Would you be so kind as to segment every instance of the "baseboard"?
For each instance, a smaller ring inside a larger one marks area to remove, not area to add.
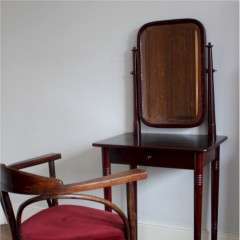
[[[193,238],[193,229],[189,228],[182,227],[176,226],[167,226],[158,224],[146,223],[139,223],[139,227],[138,231],[139,235],[139,240],[177,240],[175,239],[182,240],[192,240]],[[218,240],[238,240],[239,236],[233,234],[223,233],[219,233],[218,236]],[[210,240],[210,234],[206,231],[202,231],[202,240]]]

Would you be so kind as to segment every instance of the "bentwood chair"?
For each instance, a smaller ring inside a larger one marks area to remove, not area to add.
[[[1,203],[10,227],[13,240],[135,240],[136,232],[136,206],[134,206],[136,196],[134,195],[133,186],[138,180],[146,179],[147,174],[144,170],[136,169],[115,174],[83,182],[70,184],[63,184],[63,182],[55,177],[55,168],[54,161],[61,158],[61,154],[50,154],[13,164],[8,166],[1,164]],[[90,195],[82,194],[75,194],[79,192],[109,187],[126,183],[127,187],[127,195],[128,217],[113,203],[102,198]],[[101,210],[84,206],[74,205],[59,204],[57,199],[78,199],[96,202],[104,205],[115,212]],[[26,220],[22,222],[22,215],[24,208],[33,203],[45,200],[47,201],[49,207],[32,216]],[[48,163],[50,177],[45,177],[25,172],[20,169],[44,163]],[[14,193],[32,195],[37,195],[27,200],[20,205],[17,212],[16,217],[10,200],[9,193]]]

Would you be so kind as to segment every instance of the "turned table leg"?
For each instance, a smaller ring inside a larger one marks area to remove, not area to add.
[[[102,156],[103,176],[106,176],[111,174],[111,165],[109,155],[109,149],[107,148],[102,148]],[[112,192],[111,187],[107,187],[109,188],[104,188],[104,198],[109,201],[112,201]],[[106,206],[105,205],[105,210],[107,211],[111,211],[111,208],[110,208]]]
[[[217,240],[217,236],[218,218],[218,207],[219,189],[219,153],[220,151],[219,146],[216,150],[216,156],[214,160],[211,164],[211,240]]]
[[[136,197],[136,182],[129,182],[131,183],[127,183],[127,205],[128,217],[130,228],[130,239],[133,240],[137,240],[137,214]]]
[[[196,155],[194,171],[194,240],[201,240],[201,233],[202,215],[202,202],[203,182],[203,153],[197,153]]]
[[[132,210],[134,214],[135,215],[133,219],[132,219],[134,222],[133,229],[134,227],[133,233],[134,231],[134,237],[131,238],[133,239],[137,239],[137,233],[138,229],[137,222],[137,182],[133,182],[131,185],[130,191],[133,191],[132,195],[133,197],[134,198],[130,201],[134,202],[132,204],[132,208],[133,208]],[[134,169],[138,167],[137,166],[136,164],[131,164],[130,167],[130,169]],[[127,188],[129,188],[128,185]],[[126,191],[129,192],[129,191],[130,190]]]

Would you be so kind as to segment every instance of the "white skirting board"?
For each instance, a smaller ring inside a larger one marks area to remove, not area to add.
[[[193,230],[189,228],[180,227],[172,226],[166,226],[158,224],[154,224],[144,223],[140,222],[138,228],[138,239],[141,240],[192,240],[193,238]],[[233,234],[223,233],[219,233],[218,236],[218,240],[239,240],[239,236],[237,236]],[[33,212],[37,212],[42,209],[40,208],[35,206],[27,211],[25,216],[27,217],[33,214]],[[6,220],[2,210],[0,207],[0,224],[5,224]],[[207,231],[203,231],[202,234],[202,240],[210,240],[210,235]]]
[[[139,222],[138,231],[139,235],[138,239],[141,240],[193,240],[193,230],[194,229],[175,226],[166,226],[158,224],[140,223]],[[235,234],[221,233],[219,231],[218,236],[218,240],[239,240],[239,236],[233,235]],[[202,240],[209,240],[211,239],[210,235],[207,231],[203,231],[202,234]]]

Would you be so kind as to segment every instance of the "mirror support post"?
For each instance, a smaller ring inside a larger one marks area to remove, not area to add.
[[[134,119],[133,121],[134,135],[138,143],[140,142],[141,134],[141,125],[139,115],[139,109],[138,94],[137,77],[137,49],[135,46],[132,50],[133,64],[133,69],[132,73],[133,77],[133,81],[134,97]]]
[[[208,136],[209,140],[213,145],[216,140],[216,127],[215,112],[214,93],[214,81],[213,74],[215,70],[213,68],[213,64],[212,49],[213,45],[209,42],[207,46],[208,52],[208,67],[207,71],[208,77],[208,117]]]

